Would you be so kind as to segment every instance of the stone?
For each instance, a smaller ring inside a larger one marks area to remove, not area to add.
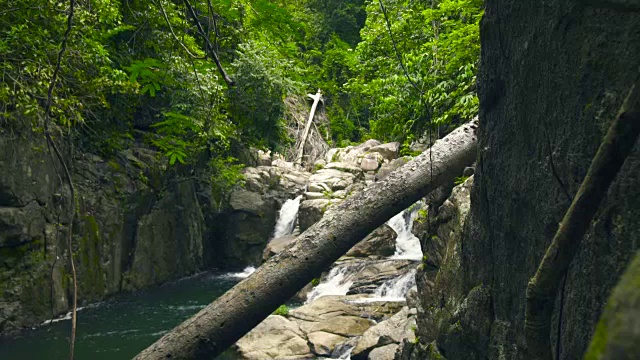
[[[399,168],[411,160],[412,158],[408,156],[403,157],[392,160],[388,163],[384,163],[377,172],[375,177],[376,181],[380,181],[386,177],[392,172]]]
[[[242,189],[238,190],[233,192],[230,197],[229,204],[230,208],[234,211],[241,211],[254,214],[260,214],[266,204],[260,194]]]
[[[324,296],[313,302],[292,310],[286,317],[271,315],[236,343],[234,350],[239,359],[305,359],[320,356],[330,357],[339,345],[348,342],[352,338],[363,335],[371,326],[375,325],[374,319],[381,320],[387,319],[399,311],[401,307],[371,302],[358,302],[361,296]]]
[[[311,200],[324,199],[327,197],[323,194],[325,193],[315,192],[305,192],[304,195],[304,199],[307,200]]]
[[[384,224],[375,230],[347,252],[346,256],[359,257],[366,257],[372,255],[377,255],[385,257],[392,256],[395,252],[395,242],[397,235],[387,224]]]
[[[313,182],[315,183],[310,183],[306,189],[310,192],[319,193],[329,192],[331,191],[330,187],[323,183],[319,182]]]
[[[389,344],[384,346],[373,349],[369,354],[368,359],[371,360],[394,360],[396,352],[399,346],[398,344]]]
[[[321,185],[317,184],[325,184],[331,191],[342,190],[353,184],[357,177],[352,173],[340,171],[335,169],[330,169],[326,168],[318,171],[312,175],[309,179],[309,189],[312,191]]]
[[[353,258],[352,262],[359,262],[363,264],[358,272],[353,275],[353,282],[347,294],[367,294],[372,293],[381,285],[386,281],[400,276],[415,268],[415,262],[408,260],[385,259],[383,258],[378,260]]]
[[[259,324],[236,343],[234,347],[235,352],[243,359],[248,360],[281,359],[312,359],[314,357],[307,343],[306,337],[295,321],[291,321],[282,316],[276,315],[271,315]]]
[[[286,248],[290,244],[295,241],[297,235],[291,234],[293,235],[287,235],[277,238],[270,240],[263,252],[263,256],[262,258],[264,262],[271,257],[274,256]]]
[[[300,205],[298,215],[298,221],[301,232],[306,230],[322,218],[323,214],[332,203],[332,201],[328,199],[317,199],[315,200],[306,200],[301,202]]]
[[[322,159],[319,159],[315,161],[313,165],[314,171],[320,170],[320,169],[324,168],[327,164],[327,162],[326,161]]]
[[[376,140],[370,139],[363,143],[356,146],[350,146],[345,148],[331,149],[327,152],[326,157],[327,163],[336,162],[348,163],[355,166],[359,166],[361,160],[365,153],[371,149],[371,148],[381,144],[380,142]]]
[[[366,330],[358,340],[356,345],[352,352],[352,358],[355,360],[364,358],[375,348],[391,344],[399,345],[403,339],[407,339],[412,342],[415,337],[414,333],[415,327],[415,316],[411,315],[409,308],[405,306],[402,310],[394,315],[390,318],[379,323]]]
[[[337,170],[343,172],[347,172],[355,175],[359,175],[363,172],[360,168],[355,166],[351,164],[339,162],[332,162],[327,164],[324,168],[325,169],[332,169]]]
[[[322,356],[330,356],[337,345],[347,340],[347,337],[342,336],[322,331],[315,331],[317,332],[312,332],[307,335],[308,340],[311,350],[315,355]]]
[[[377,160],[367,158],[363,158],[361,163],[360,166],[363,171],[376,171],[379,167],[380,165]]]
[[[392,143],[387,143],[375,146],[369,149],[369,153],[379,153],[385,159],[389,161],[395,159],[399,156],[400,142],[390,142]]]

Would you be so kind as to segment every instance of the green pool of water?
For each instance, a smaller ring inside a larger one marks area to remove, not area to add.
[[[241,274],[205,273],[162,286],[154,289],[121,295],[104,302],[87,306],[78,312],[78,319],[75,360],[111,360],[130,359],[175,326],[207,305],[241,280]],[[69,320],[61,320],[50,324],[40,326],[32,330],[24,331],[16,337],[8,339],[0,339],[0,360],[13,360],[68,359],[68,341],[71,325]]]

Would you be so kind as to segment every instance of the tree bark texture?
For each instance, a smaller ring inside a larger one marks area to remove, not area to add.
[[[301,234],[293,244],[276,256],[267,261],[249,277],[238,284],[198,313],[175,328],[137,356],[137,360],[162,359],[213,359],[233,344],[313,279],[317,277],[355,244],[386,221],[440,186],[452,181],[463,172],[464,168],[476,159],[478,121],[474,120],[465,124],[434,144],[431,148],[379,182],[352,196],[336,207],[329,209],[321,220]]]
[[[558,287],[570,264],[586,231],[616,175],[632,150],[640,132],[640,81],[636,83],[625,100],[616,118],[611,125],[597,152],[581,185],[562,221],[534,276],[529,282],[526,292],[525,327],[528,359],[551,359],[550,326]]]

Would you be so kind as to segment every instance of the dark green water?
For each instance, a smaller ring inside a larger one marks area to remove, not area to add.
[[[130,359],[175,326],[207,305],[242,279],[239,273],[234,276],[212,273],[205,273],[162,286],[151,290],[122,295],[105,302],[88,306],[78,312],[78,320],[75,359],[80,360],[111,360]],[[69,320],[62,320],[21,333],[18,337],[10,339],[0,339],[0,360],[13,360],[68,359],[68,338],[71,326]]]

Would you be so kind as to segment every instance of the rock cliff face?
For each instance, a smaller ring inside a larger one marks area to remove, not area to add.
[[[245,169],[246,187],[233,192],[227,205],[218,211],[212,200],[210,187],[187,176],[176,179],[164,171],[156,153],[146,148],[132,146],[108,159],[76,150],[71,172],[79,196],[73,238],[75,263],[77,268],[80,306],[97,301],[118,292],[135,290],[159,284],[211,267],[239,267],[249,264],[259,264],[263,250],[272,233],[277,211],[283,202],[301,190],[310,174],[277,166],[261,166]],[[23,129],[12,134],[0,132],[0,223],[0,334],[36,324],[68,311],[71,301],[71,279],[66,242],[68,227],[68,190],[61,183],[42,136]]]
[[[124,290],[133,290],[160,283],[192,273],[202,268],[207,229],[202,211],[206,211],[206,193],[193,181],[169,182],[157,171],[160,167],[154,152],[143,148],[132,148],[108,160],[90,154],[78,152],[74,153],[73,176],[78,194],[78,215],[74,224],[73,245],[78,277],[80,304],[101,300],[106,296]],[[42,138],[27,131],[12,136],[0,135],[0,203],[0,333],[40,322],[69,309],[71,284],[66,247],[68,190],[62,186]]]
[[[582,179],[601,140],[638,73],[640,57],[640,6],[637,1],[543,1],[514,2],[503,0],[488,0],[481,28],[482,52],[479,78],[480,118],[479,155],[471,197],[471,207],[462,233],[456,239],[452,259],[450,242],[440,242],[436,239],[424,239],[423,250],[441,249],[443,263],[428,261],[437,275],[429,281],[419,281],[422,303],[418,318],[419,358],[437,358],[437,354],[450,359],[523,359],[525,289]],[[608,296],[632,255],[637,252],[640,233],[640,143],[635,148],[610,190],[580,248],[559,291],[551,336],[556,359],[571,359],[583,357]],[[454,279],[454,283],[438,285],[440,277]]]

